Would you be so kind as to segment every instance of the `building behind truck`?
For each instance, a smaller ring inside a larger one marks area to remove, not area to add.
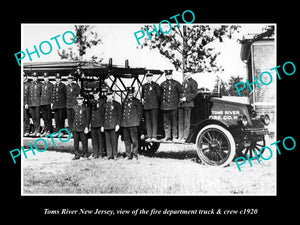
[[[254,75],[259,81],[259,76],[263,71],[267,71],[271,73],[273,77],[273,82],[269,85],[265,85],[260,88],[256,85],[252,86],[253,90],[250,94],[249,99],[250,105],[251,103],[258,115],[262,115],[267,114],[270,116],[270,121],[269,129],[271,133],[275,132],[275,124],[276,116],[275,112],[276,108],[276,87],[277,79],[275,79],[277,76],[275,71],[270,71],[270,69],[276,66],[276,42],[271,29],[265,32],[260,34],[250,34],[244,37],[241,43],[242,43],[240,57],[242,61],[246,64],[247,72],[247,78],[250,84],[255,81]],[[270,78],[266,74],[266,77],[262,76],[262,79],[267,79],[263,82],[268,83]]]

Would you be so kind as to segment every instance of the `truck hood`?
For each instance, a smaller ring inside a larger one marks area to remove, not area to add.
[[[252,127],[250,114],[248,109],[251,107],[250,104],[246,104],[235,101],[232,101],[216,97],[212,97],[210,101],[211,102],[209,118],[214,119],[221,120],[228,124],[229,125],[237,125],[237,120],[238,116],[242,116],[245,115],[250,123],[250,127],[251,125]]]

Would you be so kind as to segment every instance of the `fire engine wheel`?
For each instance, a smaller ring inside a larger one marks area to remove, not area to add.
[[[143,140],[140,142],[140,146],[139,150],[141,154],[154,154],[158,149],[160,145],[160,143],[158,142],[147,142]]]
[[[260,157],[262,153],[263,154],[265,150],[264,148],[260,153],[260,149],[266,145],[266,142],[264,136],[262,139],[257,141],[253,140],[250,142],[249,146],[245,148],[240,151],[237,151],[237,157],[242,157],[246,158],[246,153],[250,159],[251,158],[255,156],[255,154]]]
[[[197,153],[202,162],[207,165],[218,166],[223,167],[229,164],[233,159],[235,155],[236,151],[235,142],[233,137],[229,131],[224,128],[220,126],[215,124],[211,124],[206,126],[201,129],[197,136],[196,141]]]

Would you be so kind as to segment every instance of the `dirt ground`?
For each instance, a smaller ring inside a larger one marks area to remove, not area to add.
[[[252,168],[247,161],[241,168],[241,173],[234,162],[224,168],[206,166],[199,162],[194,145],[162,144],[154,156],[147,156],[141,155],[138,161],[134,161],[122,159],[115,160],[99,159],[88,159],[72,160],[73,155],[67,152],[62,152],[50,150],[43,152],[39,152],[35,155],[22,160],[22,189],[24,195],[31,194],[92,194],[96,195],[105,194],[127,194],[198,195],[276,195],[276,178],[275,157],[267,161],[261,160],[260,164],[255,160],[252,161]],[[124,143],[120,142],[120,150],[124,151]]]

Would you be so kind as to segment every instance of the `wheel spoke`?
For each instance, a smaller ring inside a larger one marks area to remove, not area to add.
[[[213,153],[209,151],[207,151],[204,153],[202,154],[205,155],[207,159],[212,160],[213,158]]]
[[[209,143],[211,143],[211,141],[207,138],[204,136],[203,135],[203,139],[207,141]],[[203,142],[202,141],[202,143],[203,143]]]
[[[212,152],[211,156],[212,154],[212,160],[215,161],[216,161],[216,157],[214,152]]]
[[[250,149],[248,148],[247,147],[244,153],[244,156],[249,153]]]
[[[255,148],[259,153],[260,149],[256,146],[255,147]]]
[[[222,161],[224,158],[220,152],[217,152],[217,154],[221,159]]]
[[[253,156],[253,149],[249,149],[250,151],[250,158],[254,157]]]
[[[221,141],[222,138],[220,138],[220,133],[218,132],[216,132],[215,140],[216,138],[216,140]]]
[[[265,145],[257,143],[256,144],[257,146],[264,147]]]
[[[209,147],[205,147],[207,148],[202,148],[202,152],[203,151],[209,150]]]
[[[211,143],[212,140],[214,139],[212,137],[209,130],[207,133]]]
[[[221,151],[221,154],[224,154],[224,157],[227,157],[229,153],[230,152],[225,153],[224,151]]]
[[[229,151],[229,148],[227,147],[222,147],[221,145],[220,149],[222,152],[227,151]]]
[[[210,132],[212,139],[212,140],[216,139],[216,131],[212,130]]]

